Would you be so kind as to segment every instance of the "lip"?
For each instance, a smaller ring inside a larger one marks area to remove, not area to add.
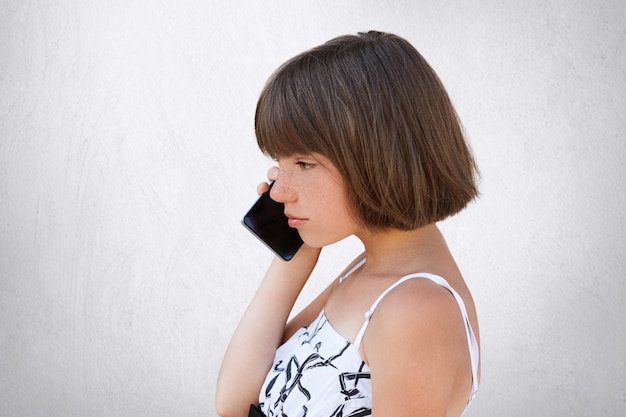
[[[293,228],[295,228],[302,225],[308,221],[308,219],[298,217],[289,213],[285,213],[285,215],[288,219],[288,225]]]

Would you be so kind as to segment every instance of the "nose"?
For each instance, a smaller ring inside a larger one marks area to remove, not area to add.
[[[275,179],[270,191],[270,197],[277,202],[286,203],[294,202],[297,198],[297,194],[294,189],[293,185],[289,179],[289,175],[279,170],[278,174]]]

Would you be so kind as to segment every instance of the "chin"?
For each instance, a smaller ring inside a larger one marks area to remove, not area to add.
[[[301,238],[306,245],[313,248],[322,248],[336,243],[346,237],[337,239],[321,238],[317,238],[310,236],[308,236],[301,234]]]
[[[305,234],[300,233],[300,236],[303,242],[308,246],[312,248],[320,248],[324,246],[326,245],[318,238],[312,237],[313,236],[308,236]]]

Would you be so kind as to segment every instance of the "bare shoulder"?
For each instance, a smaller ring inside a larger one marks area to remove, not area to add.
[[[373,393],[379,408],[400,415],[409,411],[418,415],[450,415],[449,410],[462,410],[468,398],[471,381],[464,321],[457,302],[447,289],[427,279],[411,279],[401,284],[385,296],[372,316],[361,346],[363,355],[371,370]]]
[[[459,306],[450,291],[446,288],[428,279],[411,279],[402,283],[387,294],[382,300],[371,319],[368,331],[372,340],[377,340],[381,337],[408,340],[412,339],[423,340],[425,335],[431,339],[437,335],[448,338],[458,334],[460,340],[464,342],[465,335],[464,324]]]

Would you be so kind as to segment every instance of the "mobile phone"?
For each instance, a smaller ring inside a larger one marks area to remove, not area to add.
[[[270,249],[285,261],[290,261],[303,243],[298,231],[288,225],[288,219],[284,213],[284,204],[273,200],[270,196],[269,190],[262,194],[242,219],[242,224]]]

